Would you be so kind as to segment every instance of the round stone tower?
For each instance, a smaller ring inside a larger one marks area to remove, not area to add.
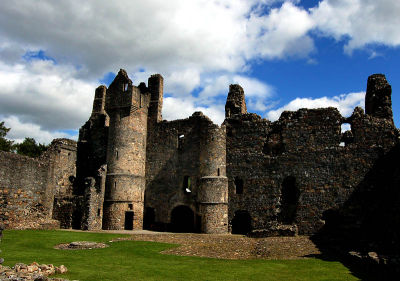
[[[118,74],[107,90],[106,106],[105,108],[110,118],[107,151],[107,169],[103,223],[103,229],[143,229],[144,192],[145,186],[146,137],[147,133],[148,95],[141,92],[139,88],[132,86],[132,82],[124,70],[120,70]]]
[[[228,233],[228,180],[226,176],[226,134],[225,126],[219,127],[214,124],[209,124],[203,138],[201,143],[200,162],[200,172],[201,178],[198,193],[199,210],[201,215],[201,232],[206,233]]]

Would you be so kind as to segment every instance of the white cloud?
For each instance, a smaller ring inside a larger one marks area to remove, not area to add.
[[[181,99],[170,97],[164,98],[163,107],[163,119],[168,120],[182,119],[187,118],[197,111],[200,111],[211,119],[214,123],[218,124],[222,123],[225,117],[224,108],[223,106],[211,106],[207,107],[195,106],[194,100],[188,99]]]
[[[283,58],[286,56],[300,56],[304,57],[314,50],[313,40],[306,34],[314,27],[314,23],[308,12],[302,8],[294,5],[290,2],[285,2],[281,7],[272,9],[268,16],[262,17],[256,14],[252,14],[248,23],[248,39],[252,44],[248,44],[247,57],[260,56],[264,58]]]
[[[6,127],[11,128],[6,137],[13,140],[18,143],[22,142],[26,137],[34,138],[38,143],[42,143],[47,144],[51,142],[55,138],[71,138],[77,140],[77,135],[72,136],[66,133],[58,131],[52,131],[44,130],[38,125],[31,123],[25,123],[21,122],[18,118],[14,116],[3,118]]]
[[[36,60],[29,63],[21,64],[10,66],[0,62],[0,111],[3,116],[17,116],[21,123],[35,124],[41,127],[42,130],[67,130],[79,128],[89,116],[91,109],[96,84],[92,83],[76,78],[78,71],[72,67],[55,65],[52,61],[46,61]]]
[[[6,117],[14,116],[23,124],[33,124],[46,131],[78,129],[89,116],[95,86],[94,80],[111,71],[116,72],[120,68],[127,69],[136,84],[147,79],[151,73],[161,73],[165,79],[164,92],[173,95],[165,100],[165,116],[170,119],[188,117],[194,110],[201,110],[219,123],[223,118],[223,103],[230,83],[238,83],[243,86],[247,97],[249,111],[264,111],[269,109],[267,103],[275,90],[266,83],[251,77],[251,64],[256,61],[302,57],[310,63],[317,62],[311,56],[316,49],[313,38],[316,30],[327,36],[346,41],[347,52],[374,43],[396,46],[400,45],[400,17],[400,4],[398,0],[323,0],[313,9],[306,11],[298,0],[221,0],[217,1],[199,0],[142,1],[122,0],[118,1],[88,0],[83,3],[66,0],[19,1],[3,0],[0,11],[0,112]],[[20,58],[26,51],[43,50],[57,61],[24,61]],[[316,104],[322,99],[305,99],[300,102]],[[192,98],[191,93],[198,89],[200,94]],[[373,51],[371,59],[378,54]]]
[[[61,64],[67,60],[81,66],[93,77],[99,77],[103,74],[121,67],[133,72],[144,67],[166,74],[185,69],[190,69],[198,72],[209,71],[223,71],[234,72],[242,70],[247,64],[247,59],[282,57],[286,54],[305,55],[313,48],[312,41],[305,35],[312,26],[312,22],[306,11],[290,2],[285,2],[281,7],[272,9],[269,13],[262,13],[269,4],[283,1],[232,0],[212,1],[203,0],[189,1],[181,0],[161,1],[157,0],[141,1],[98,1],[90,0],[79,4],[66,0],[54,1],[46,0],[33,3],[29,0],[14,1],[4,0],[0,12],[0,35],[11,44],[17,44],[27,49],[44,49]]]
[[[332,36],[338,40],[349,38],[344,50],[350,54],[354,49],[362,48],[369,44],[375,43],[390,46],[400,46],[400,31],[398,27],[400,24],[400,1],[396,0],[324,0],[316,7],[311,10],[312,17],[317,24],[318,29],[328,36]]]
[[[278,119],[283,111],[295,111],[301,108],[317,108],[336,107],[343,116],[350,116],[356,106],[364,107],[365,96],[365,92],[359,92],[355,93],[343,94],[339,96],[318,98],[314,99],[310,98],[297,98],[280,108],[267,112],[266,116],[269,120],[274,121]]]

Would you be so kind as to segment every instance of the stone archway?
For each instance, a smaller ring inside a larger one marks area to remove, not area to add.
[[[194,212],[189,207],[184,205],[181,205],[174,208],[171,213],[171,231],[174,232],[194,232],[195,227],[194,226]]]

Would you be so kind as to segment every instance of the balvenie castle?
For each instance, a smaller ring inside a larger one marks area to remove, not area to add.
[[[391,88],[384,75],[376,74],[368,78],[364,110],[358,106],[350,117],[343,117],[336,108],[303,109],[293,112],[283,112],[278,121],[272,122],[247,111],[244,91],[240,85],[230,85],[225,108],[225,120],[221,126],[216,125],[199,111],[187,119],[168,121],[162,120],[163,90],[163,78],[160,74],[153,75],[144,83],[134,86],[124,70],[120,71],[109,87],[101,86],[96,89],[92,114],[80,130],[78,142],[66,139],[56,139],[40,158],[32,158],[0,151],[0,219],[7,228],[71,228],[87,230],[148,229],[162,231],[216,233],[249,233],[254,236],[313,234],[329,231],[340,237],[382,249],[391,249],[399,252],[400,198],[400,150],[399,132],[394,125],[391,104]],[[341,125],[350,124],[351,130],[342,133]]]

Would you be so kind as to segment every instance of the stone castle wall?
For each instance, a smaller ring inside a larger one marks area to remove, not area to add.
[[[47,153],[37,160],[7,153],[0,153],[0,186],[2,193],[2,220],[7,221],[9,227],[16,227],[16,217],[26,212],[45,219],[57,218],[62,228],[95,229],[147,229],[175,231],[217,233],[247,233],[253,231],[259,235],[275,233],[312,234],[333,225],[339,215],[349,225],[358,225],[358,219],[365,212],[375,219],[382,215],[383,206],[395,204],[398,200],[393,189],[396,184],[397,162],[393,160],[399,145],[399,131],[394,127],[391,106],[391,88],[383,75],[372,75],[367,81],[366,112],[357,107],[349,118],[344,118],[335,108],[303,109],[293,112],[283,112],[278,121],[271,122],[247,111],[243,87],[231,84],[228,93],[224,123],[219,127],[199,111],[187,119],[163,122],[161,114],[163,98],[163,79],[161,75],[152,75],[148,81],[148,88],[144,83],[134,86],[125,71],[121,70],[109,89],[102,85],[96,90],[91,117],[81,129],[78,144],[68,140],[55,140]],[[389,172],[388,180],[382,180],[384,190],[395,199],[387,202],[383,193],[379,204],[370,204],[378,215],[368,213],[368,207],[361,198],[370,198],[370,189],[379,194],[380,170]],[[398,232],[393,228],[388,228],[386,237],[398,237]],[[343,124],[347,124],[352,128],[345,132],[340,131]],[[371,229],[374,223],[366,221],[364,229]],[[390,158],[391,167],[380,164]],[[398,217],[388,215],[397,222]]]
[[[6,228],[28,228],[53,227],[57,227],[57,222],[52,221],[54,196],[65,196],[72,193],[72,185],[71,181],[75,176],[76,144],[74,141],[63,139],[58,139],[53,141],[48,150],[43,155],[38,158],[31,158],[13,153],[3,152],[0,151],[0,190],[1,194],[0,209],[0,216]]]

